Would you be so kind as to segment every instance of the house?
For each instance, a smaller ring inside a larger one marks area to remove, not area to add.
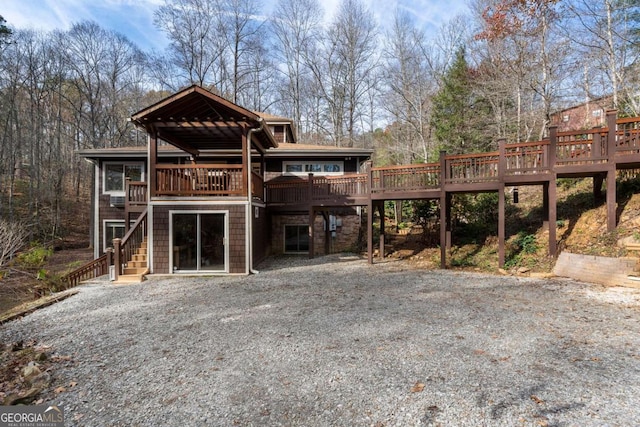
[[[569,107],[551,114],[550,120],[551,124],[557,126],[558,132],[574,131],[606,126],[606,112],[613,106],[613,100],[612,96],[606,96]]]
[[[291,120],[248,110],[195,85],[178,92],[132,115],[131,122],[148,136],[147,146],[80,150],[79,155],[93,163],[95,170],[93,206],[93,242],[96,259],[113,245],[134,245],[116,265],[127,264],[133,274],[169,274],[192,273],[249,274],[257,263],[270,254],[291,253],[310,254],[345,250],[356,244],[361,224],[360,209],[349,203],[337,202],[311,207],[307,195],[322,188],[319,179],[359,173],[372,154],[370,149],[309,145],[298,143]],[[146,256],[136,256],[137,246],[146,247]]]

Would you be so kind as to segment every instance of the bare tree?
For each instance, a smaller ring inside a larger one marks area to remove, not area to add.
[[[16,252],[23,248],[27,240],[27,235],[25,228],[22,224],[12,223],[6,220],[0,219],[0,269],[2,269],[10,259],[14,256]]]
[[[224,54],[224,39],[220,37],[220,29],[216,18],[219,8],[219,2],[214,0],[166,0],[164,5],[158,8],[154,15],[154,23],[167,34],[170,41],[169,57],[176,69],[188,83],[193,83],[203,86],[210,84],[217,88],[221,83],[221,77],[218,71],[221,66],[220,62]]]
[[[627,73],[638,64],[640,51],[637,47],[640,22],[638,15],[638,2],[634,0],[600,0],[596,1],[574,0],[566,3],[565,8],[567,19],[567,35],[579,53],[578,60],[585,68],[585,90],[588,99],[611,94],[613,108],[620,108],[625,97],[632,107],[639,102],[634,102],[636,89],[632,83],[634,73]]]
[[[430,99],[435,90],[434,79],[429,70],[425,56],[427,42],[424,33],[418,29],[407,13],[399,10],[395,13],[391,28],[386,37],[383,72],[385,84],[388,89],[384,95],[384,107],[391,121],[390,134],[392,145],[387,149],[391,152],[389,162],[402,164],[414,162],[418,160],[429,161],[429,156],[434,149],[429,145],[430,140],[429,133]]]
[[[271,19],[271,24],[276,43],[276,53],[282,64],[286,65],[286,70],[281,70],[284,74],[284,86],[282,92],[281,107],[284,113],[293,119],[297,125],[296,130],[299,138],[301,132],[309,130],[308,126],[303,126],[303,116],[304,104],[309,101],[305,98],[309,91],[305,90],[310,79],[310,72],[305,61],[309,56],[318,40],[318,34],[320,30],[323,13],[317,0],[279,0]]]

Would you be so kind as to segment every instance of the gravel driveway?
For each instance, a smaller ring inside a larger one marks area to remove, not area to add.
[[[1,327],[0,336],[4,343],[31,338],[72,360],[54,371],[55,385],[66,386],[54,401],[65,408],[66,426],[439,426],[640,426],[640,290],[606,288],[562,280],[540,280],[443,271],[414,270],[401,261],[370,265],[355,257],[335,255],[314,260],[283,258],[270,261],[259,274],[247,277],[153,278],[141,284],[122,286],[99,283],[82,286],[80,294]]]

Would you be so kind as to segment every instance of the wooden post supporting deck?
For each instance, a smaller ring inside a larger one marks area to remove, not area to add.
[[[608,167],[606,180],[607,182],[606,198],[607,204],[607,228],[609,232],[614,231],[617,225],[616,210],[617,212],[616,183],[616,134],[617,126],[616,124],[617,110],[609,110],[606,117],[608,129],[607,142],[607,149]]]
[[[148,193],[149,195],[148,200],[156,195],[157,184],[157,180],[156,165],[158,161],[158,157],[157,153],[158,147],[158,138],[156,132],[149,130],[149,162]]]
[[[550,180],[546,187],[546,199],[548,207],[547,216],[548,224],[549,246],[549,256],[556,257],[557,247],[556,235],[557,209],[557,176],[555,170],[552,170]],[[556,164],[557,134],[557,126],[549,126],[549,163],[553,168]]]
[[[498,209],[499,213],[498,224],[498,248],[499,268],[504,267],[505,263],[505,216],[505,184],[504,184],[506,165],[506,161],[505,148],[506,140],[501,139],[498,142],[499,148],[498,178],[500,182],[498,193]]]
[[[114,267],[115,265],[114,272],[115,274],[114,281],[119,281],[119,275],[123,272],[121,271],[122,267],[121,250],[120,251],[121,245],[121,238],[113,239],[114,251]]]
[[[368,160],[367,165],[367,183],[369,195],[366,208],[367,212],[367,241],[368,263],[373,265],[373,201],[372,197],[373,189],[373,177],[372,162]]]
[[[440,244],[441,258],[440,267],[445,270],[446,267],[447,236],[448,214],[448,198],[445,190],[446,174],[446,160],[445,162],[446,151],[440,151],[440,186],[441,190],[440,199]]]
[[[385,216],[384,201],[380,201],[377,206],[380,222],[380,227],[379,250],[379,258],[384,260],[385,252]]]
[[[310,206],[309,211],[309,223],[308,227],[309,243],[309,248],[308,255],[309,259],[313,259],[315,254],[314,235],[314,230],[315,218],[316,212],[313,206]]]
[[[315,249],[314,244],[314,231],[315,217],[316,213],[313,204],[313,174],[309,172],[308,179],[308,191],[307,195],[309,206],[309,212],[308,217],[309,221],[308,225],[309,247],[309,259],[314,258]]]

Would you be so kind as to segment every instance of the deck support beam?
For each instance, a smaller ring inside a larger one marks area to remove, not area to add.
[[[440,268],[445,269],[446,267],[446,256],[450,243],[450,238],[448,234],[449,214],[449,207],[450,195],[443,191],[440,197],[440,251],[441,253]]]
[[[617,124],[616,120],[617,114],[617,110],[608,110],[606,113],[607,126],[609,130],[607,136],[607,145],[608,167],[606,180],[607,182],[606,198],[607,206],[607,228],[609,232],[614,231],[617,225],[617,211],[616,188],[616,148],[616,138]]]
[[[309,259],[313,259],[315,254],[314,245],[314,228],[316,212],[314,207],[310,205],[309,212],[309,224],[308,228],[309,242]]]
[[[505,264],[505,237],[506,233],[505,228],[505,187],[503,182],[498,191],[498,256],[498,260],[499,268],[503,268]]]
[[[367,243],[368,263],[373,265],[373,203],[370,197],[366,207],[367,213]]]
[[[614,231],[617,225],[617,209],[616,186],[616,173],[615,164],[607,173],[606,183],[607,183],[606,197],[607,211],[607,230],[610,232]]]
[[[379,216],[380,221],[379,254],[379,258],[384,260],[385,254],[385,220],[384,201],[380,201],[377,205]]]
[[[557,219],[557,186],[556,175],[553,173],[553,177],[547,186],[547,190],[546,192],[548,200],[548,225],[549,247],[549,256],[554,257],[557,255],[557,238],[556,234],[557,226],[556,227]]]

